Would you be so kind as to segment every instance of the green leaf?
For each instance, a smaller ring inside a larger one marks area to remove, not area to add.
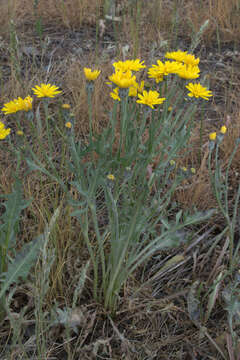
[[[40,249],[43,243],[43,235],[41,235],[31,242],[24,245],[21,250],[16,257],[12,262],[8,264],[8,268],[7,272],[3,274],[3,286],[0,292],[0,299],[4,295],[6,290],[11,286],[11,284],[15,283],[20,279],[18,278],[26,279],[28,275],[30,270],[35,263],[40,251]]]
[[[18,179],[16,179],[14,184],[12,193],[3,195],[0,195],[0,199],[1,197],[7,200],[1,205],[5,207],[5,211],[1,217],[0,220],[2,224],[0,226],[0,247],[4,246],[7,251],[10,245],[14,246],[16,238],[15,237],[18,229],[18,225],[22,210],[28,207],[32,200],[27,201],[23,199],[23,193],[21,181]]]

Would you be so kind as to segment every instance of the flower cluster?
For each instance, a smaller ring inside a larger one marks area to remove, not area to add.
[[[24,99],[20,97],[9,102],[4,104],[4,107],[0,110],[6,115],[22,111],[28,112],[28,111],[32,110],[32,106],[33,98],[29,95]],[[58,91],[58,87],[54,85],[46,84],[41,84],[41,86],[36,86],[32,89],[35,95],[39,98],[48,97],[52,98],[56,96],[58,94],[62,92],[63,91]]]
[[[136,102],[147,106],[154,110],[154,105],[161,105],[167,98],[161,97],[159,92],[154,90],[144,91],[144,81],[138,82],[133,72],[137,72],[145,68],[144,62],[139,59],[135,60],[130,60],[114,62],[113,65],[115,72],[109,76],[110,82],[114,87],[110,95],[114,100],[121,101],[122,94],[131,97],[137,97]],[[199,58],[195,58],[195,56],[184,51],[179,50],[172,52],[167,52],[165,55],[166,58],[172,60],[163,62],[157,59],[157,64],[153,64],[148,70],[148,77],[154,79],[156,83],[163,81],[165,77],[171,74],[177,75],[181,78],[188,80],[198,78],[200,73],[199,65]],[[32,110],[32,106],[33,98],[29,95],[25,98],[19,97],[5,104],[1,110],[6,115],[22,111],[28,111]],[[39,98],[52,98],[63,92],[55,85],[41,83],[32,88],[34,94]],[[207,100],[212,96],[212,92],[199,83],[190,83],[185,86],[189,91],[187,95],[191,98],[201,98]],[[101,70],[93,70],[90,68],[83,68],[88,87],[93,86],[93,82],[99,77]],[[1,124],[1,133],[3,137],[10,132],[10,129],[6,129]],[[61,107],[65,110],[69,110],[70,106],[64,103]],[[65,127],[71,128],[72,124],[66,121]],[[220,130],[220,134],[224,135],[224,127]],[[169,112],[171,107],[168,106]],[[212,133],[212,140],[214,136]]]

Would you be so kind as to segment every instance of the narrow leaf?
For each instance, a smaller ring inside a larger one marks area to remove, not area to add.
[[[0,299],[4,295],[6,290],[10,287],[10,285],[18,281],[20,277],[26,279],[32,266],[34,265],[39,254],[39,251],[42,245],[43,241],[43,236],[41,235],[31,242],[24,245],[21,250],[17,255],[13,262],[9,264],[7,272],[3,274],[3,280],[4,282],[0,292]]]

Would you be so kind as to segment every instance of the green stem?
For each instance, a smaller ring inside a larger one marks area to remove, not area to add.
[[[53,156],[53,146],[51,130],[49,128],[49,117],[48,100],[46,99],[44,99],[43,102],[44,111],[45,115],[46,130],[47,132],[48,142],[50,153],[50,157],[52,160]]]
[[[103,240],[105,239],[102,239],[99,231],[98,220],[97,221],[96,209],[94,204],[90,203],[89,205],[92,216],[94,228],[96,234],[98,245],[98,249],[100,253],[101,263],[102,270],[102,274],[103,288],[105,288],[106,275],[105,262],[105,257],[104,253]]]
[[[92,144],[93,136],[93,126],[92,122],[93,124],[92,111],[92,95],[91,97],[92,92],[90,87],[90,83],[89,86],[87,84],[87,94],[88,106],[89,122],[89,130],[90,140],[90,144]]]
[[[120,137],[118,153],[118,160],[120,159],[122,150],[123,150],[122,148],[125,142],[126,134],[127,113],[128,109],[128,96],[123,96],[121,102],[121,122],[120,133]]]

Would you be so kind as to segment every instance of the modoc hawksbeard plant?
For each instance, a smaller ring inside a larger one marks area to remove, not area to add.
[[[114,88],[110,93],[113,100],[108,124],[101,134],[94,134],[93,126],[92,96],[95,81],[101,81],[100,71],[94,72],[90,69],[85,69],[86,89],[88,96],[90,135],[87,143],[77,139],[74,129],[74,120],[65,118],[65,134],[61,132],[62,140],[69,149],[65,168],[60,170],[51,153],[45,155],[45,161],[49,166],[44,166],[32,151],[27,159],[31,170],[40,171],[59,183],[65,193],[70,205],[75,209],[72,214],[80,223],[81,233],[90,256],[93,268],[93,298],[103,303],[106,310],[115,313],[121,300],[122,289],[132,273],[149,259],[156,251],[173,246],[178,246],[180,242],[185,240],[179,235],[183,229],[207,218],[211,213],[184,214],[182,210],[175,213],[175,219],[168,214],[173,213],[172,197],[179,184],[189,176],[194,176],[195,171],[179,171],[176,164],[183,151],[188,149],[188,141],[195,124],[194,117],[199,101],[185,101],[186,88],[175,81],[182,64],[176,61],[163,63],[159,60],[155,66],[150,67],[149,77],[153,78],[152,89],[145,90],[141,72],[144,67],[143,62],[138,59],[113,63],[114,73],[109,76],[110,86]],[[206,99],[211,93],[198,87],[198,92],[189,88],[190,93]],[[66,186],[65,172],[73,181]],[[78,195],[73,200],[69,186]],[[104,216],[104,225],[100,222]],[[53,128],[47,127],[48,133]],[[47,138],[51,141],[52,135]],[[198,66],[194,63],[190,66]],[[137,90],[132,92],[133,87]]]

